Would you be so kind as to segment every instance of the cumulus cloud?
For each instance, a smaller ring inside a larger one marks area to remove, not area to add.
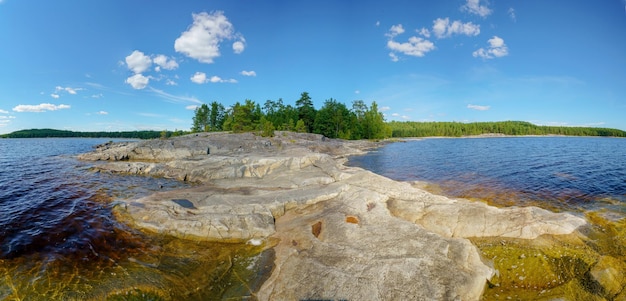
[[[9,112],[5,110],[0,109],[0,113],[3,114],[8,114]]]
[[[389,38],[387,42],[387,48],[393,51],[389,53],[391,60],[395,62],[399,61],[398,53],[412,56],[423,57],[426,53],[435,49],[434,44],[430,41],[419,37],[413,36],[410,37],[407,42],[400,43],[394,40],[394,38],[401,34],[405,32],[401,24],[392,26],[386,35]]]
[[[210,13],[203,12],[198,14],[192,14],[193,22],[186,31],[182,33],[180,37],[176,39],[174,47],[176,51],[204,63],[212,63],[215,58],[220,56],[220,43],[226,40],[236,40],[232,45],[234,53],[241,53],[245,48],[245,40],[242,35],[235,32],[234,27],[224,15],[221,11]]]
[[[430,31],[426,28],[422,28],[418,30],[415,31],[417,32],[421,35],[427,38],[429,38],[431,34],[430,35]]]
[[[192,82],[199,84],[202,84],[208,82],[208,80],[206,74],[202,72],[197,72],[190,78]]]
[[[95,114],[102,115],[108,115],[108,112],[104,111],[100,111]]]
[[[465,11],[474,14],[478,15],[484,18],[492,13],[492,10],[490,9],[485,5],[481,5],[480,2],[482,0],[466,0],[466,4],[462,5],[460,10]]]
[[[35,105],[18,105],[12,109],[14,110],[12,111],[19,112],[35,112],[54,111],[62,109],[67,109],[72,108],[68,105],[63,104],[57,105],[56,105],[48,103],[41,103],[43,104]]]
[[[166,56],[161,54],[154,57],[153,62],[158,65],[157,66],[154,70],[158,72],[162,69],[171,70],[173,70],[179,67],[179,66],[175,59],[171,58],[169,58]]]
[[[130,85],[135,89],[144,89],[149,83],[149,77],[144,76],[141,74],[135,74],[135,75],[128,77],[125,82]]]
[[[127,68],[137,74],[144,72],[149,69],[152,63],[152,59],[146,55],[142,52],[135,49],[132,53],[125,58]]]
[[[490,109],[490,106],[476,105],[472,104],[468,104],[467,107],[469,109],[481,111],[485,111]]]
[[[218,76],[213,76],[210,78],[210,82],[213,83],[236,83],[238,82],[234,79],[223,79]]]
[[[401,43],[391,40],[388,41],[387,46],[390,50],[412,56],[423,57],[426,53],[436,49],[433,43],[427,40],[417,37],[413,36],[409,38],[407,42]],[[397,56],[390,54],[392,60],[397,59]]]
[[[489,46],[488,48],[480,48],[471,54],[475,57],[480,57],[484,59],[490,59],[507,56],[508,54],[508,48],[505,43],[503,39],[498,37],[499,36],[495,36],[488,40]]]
[[[245,48],[244,40],[242,38],[242,40],[234,42],[232,45],[232,46],[234,53],[239,54],[243,52]]]
[[[58,94],[53,93],[49,95],[51,96],[51,97],[56,99],[60,98],[60,95]]]
[[[391,109],[389,106],[384,106],[380,108],[379,107],[379,111],[383,112],[387,111]]]
[[[167,79],[165,83],[166,85],[170,86],[174,86],[178,85],[177,82],[173,81],[175,80]]]
[[[250,76],[254,77],[256,76],[256,72],[254,71],[249,71],[243,70],[245,71],[241,71],[241,75],[246,76]]]
[[[441,19],[443,18],[439,18],[435,20],[434,19],[433,24],[432,31],[437,38],[446,38],[456,34],[471,36],[477,36],[480,32],[480,25],[476,25],[471,22],[464,23],[458,20],[450,22],[449,18]]]
[[[390,29],[386,35],[386,36],[390,38],[390,39],[395,37],[405,32],[404,28],[403,28],[402,24],[397,24],[399,25],[393,25]]]

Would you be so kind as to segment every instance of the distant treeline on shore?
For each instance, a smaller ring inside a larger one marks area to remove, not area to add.
[[[46,129],[29,129],[27,130],[22,130],[13,132],[8,134],[0,135],[3,138],[66,138],[70,137],[93,138],[118,138],[141,139],[150,139],[163,137],[165,134],[167,137],[172,136],[172,132],[166,131],[162,132],[156,131],[131,131],[109,132],[81,132],[64,130]]]
[[[496,134],[516,136],[531,135],[550,135],[583,136],[622,137],[626,137],[626,131],[608,128],[554,126],[539,126],[528,122],[518,121],[486,122],[463,123],[459,122],[404,122],[392,121],[385,124],[391,131],[391,136],[396,138],[419,137],[458,137],[489,134]],[[191,131],[134,131],[112,132],[80,132],[50,129],[30,129],[13,132],[8,134],[0,135],[1,138],[46,138],[59,137],[110,138],[149,139],[174,137],[192,133]]]
[[[618,137],[626,137],[626,132],[618,129],[589,127],[551,126],[540,126],[528,122],[518,121],[486,122],[460,123],[462,122],[399,122],[393,121],[386,124],[391,128],[393,137],[429,137],[434,136],[453,137],[457,137],[488,134],[498,134],[518,136],[519,135],[555,135],[578,136],[595,136]]]

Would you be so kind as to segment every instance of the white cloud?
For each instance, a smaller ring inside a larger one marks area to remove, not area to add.
[[[245,71],[241,71],[241,74],[244,76],[250,76],[254,77],[256,76],[256,72],[254,71],[247,71],[243,70]]]
[[[179,67],[179,66],[175,59],[171,58],[168,58],[167,56],[160,54],[162,55],[157,55],[153,60],[153,62],[158,66],[154,69],[158,72],[159,72],[161,68],[168,70],[173,70]]]
[[[390,50],[412,56],[423,57],[426,53],[431,51],[435,49],[434,44],[428,40],[423,39],[418,37],[413,36],[409,38],[408,42],[401,43],[391,40],[388,41],[387,46]],[[393,61],[397,61],[398,59],[397,55],[393,52],[389,54]]]
[[[101,98],[105,96],[101,93],[97,94],[94,94],[90,97],[95,98]]]
[[[399,61],[399,58],[396,52],[402,53],[406,55],[422,57],[428,52],[434,50],[435,48],[434,44],[428,40],[415,36],[411,36],[408,40],[408,42],[400,43],[395,41],[394,38],[399,35],[405,32],[405,31],[401,24],[393,25],[390,29],[385,35],[389,38],[387,42],[387,47],[393,51],[389,53],[391,60],[395,62]]]
[[[19,105],[13,108],[13,111],[20,112],[35,112],[54,111],[62,109],[68,109],[71,107],[68,105],[63,104],[57,105],[56,105],[48,103],[41,103],[43,104],[35,105]]]
[[[397,24],[399,25],[394,25],[390,28],[388,33],[385,35],[391,39],[405,32],[404,28],[403,28],[402,24]]]
[[[128,68],[130,70],[137,74],[141,73],[149,69],[152,63],[152,61],[150,57],[146,55],[142,52],[135,49],[132,53],[125,58],[125,61]]]
[[[516,22],[516,16],[514,8],[510,7],[512,8],[509,8],[507,12],[509,15],[509,16],[513,22]]]
[[[202,72],[197,72],[190,78],[192,82],[199,84],[207,83],[208,81],[206,74]]]
[[[174,86],[179,85],[176,82],[170,79],[167,79],[165,83],[166,85],[170,86]]]
[[[212,76],[209,81],[212,83],[236,83],[238,82],[234,79],[223,79],[218,76]]]
[[[416,30],[416,32],[417,32],[421,35],[427,38],[431,37],[430,36],[430,31],[426,28],[421,28],[420,30]]]
[[[3,114],[7,114],[10,112],[0,109],[0,113]]]
[[[102,115],[108,115],[108,112],[104,111],[100,111],[95,114]]]
[[[434,19],[433,24],[432,31],[437,38],[446,38],[456,34],[471,36],[477,36],[480,32],[480,25],[476,25],[471,22],[464,23],[458,20],[450,22],[449,18],[441,19],[443,18],[439,18],[435,20]]]
[[[211,14],[204,12],[197,14],[192,14],[193,22],[181,36],[176,39],[174,47],[176,51],[204,63],[213,63],[213,59],[220,56],[220,43],[225,40],[239,39],[233,45],[233,49],[235,53],[239,53],[245,49],[243,36],[235,33],[233,25],[228,20],[220,10]]]
[[[239,54],[243,52],[245,48],[244,40],[240,40],[233,43],[232,46],[234,53]]]
[[[375,25],[378,27],[379,25],[380,27],[380,21],[376,21]]]
[[[128,77],[125,82],[130,85],[135,89],[143,89],[148,85],[149,81],[149,77],[144,76],[141,74],[135,74],[135,75]]]
[[[360,94],[360,90],[355,90],[354,93],[356,94]]]
[[[490,106],[486,106],[478,105],[468,104],[467,107],[469,109],[481,111],[485,111],[490,109]]]
[[[508,55],[508,48],[505,43],[503,39],[495,36],[488,40],[489,46],[487,49],[483,48],[480,48],[471,54],[475,57],[480,57],[484,59],[489,59],[506,56]]]
[[[75,88],[67,87],[57,86],[56,85],[55,90],[56,93],[51,94],[51,97],[55,98],[59,98],[60,96],[59,92],[63,92],[63,91],[73,95],[76,95],[78,90],[79,91],[84,90],[83,88]]]
[[[388,106],[384,106],[380,108],[379,109],[380,112],[384,112],[389,110],[392,109]]]
[[[194,110],[199,107],[201,106],[198,105],[189,105],[185,107],[185,109],[190,110]]]
[[[484,18],[492,13],[492,10],[490,9],[485,5],[480,5],[480,0],[466,0],[466,4],[462,6],[461,5],[461,10],[466,11],[470,13],[478,15]]]

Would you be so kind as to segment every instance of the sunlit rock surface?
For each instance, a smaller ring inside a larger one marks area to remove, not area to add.
[[[86,160],[109,161],[96,167],[97,171],[166,177],[201,183],[194,188],[158,193],[141,199],[123,202],[115,209],[118,216],[130,225],[152,231],[194,240],[238,242],[264,242],[274,249],[276,257],[272,273],[256,295],[262,300],[331,299],[366,300],[478,300],[487,282],[496,272],[488,263],[483,261],[477,248],[466,237],[500,237],[530,239],[546,234],[568,234],[586,223],[583,219],[567,214],[554,213],[533,207],[500,209],[483,204],[433,195],[409,184],[394,181],[361,169],[342,166],[345,156],[357,154],[377,145],[367,142],[350,142],[326,139],[318,135],[277,132],[275,138],[263,138],[248,134],[198,134],[167,140],[155,140],[103,146],[80,158]],[[614,277],[610,270],[599,270],[597,280]]]

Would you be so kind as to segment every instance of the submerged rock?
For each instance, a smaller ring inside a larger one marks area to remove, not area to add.
[[[256,296],[261,300],[332,299],[367,300],[434,299],[439,300],[478,300],[487,282],[496,271],[482,260],[480,252],[467,238],[474,237],[503,237],[519,239],[531,239],[546,234],[568,234],[586,222],[582,219],[568,214],[550,212],[536,208],[496,208],[480,203],[434,195],[407,183],[397,182],[361,169],[347,167],[342,164],[346,156],[358,153],[377,145],[366,142],[346,142],[324,138],[320,135],[279,132],[275,138],[263,138],[248,134],[204,134],[185,136],[170,140],[154,140],[109,147],[80,156],[86,160],[126,160],[97,165],[96,170],[104,172],[140,174],[173,178],[202,183],[194,188],[158,193],[116,206],[117,216],[135,227],[183,238],[206,241],[249,242],[264,242],[275,251],[275,268]]]

